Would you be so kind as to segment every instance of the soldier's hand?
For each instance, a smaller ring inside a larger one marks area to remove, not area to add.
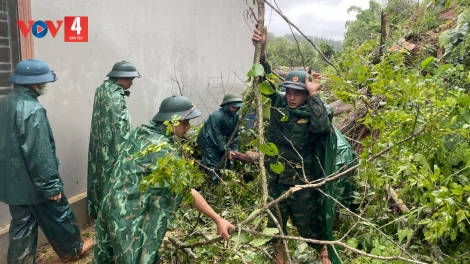
[[[230,232],[229,229],[235,229],[235,226],[228,221],[222,218],[220,221],[216,222],[218,230],[219,235],[220,235],[226,239],[230,238],[231,237],[231,233],[228,232]]]
[[[309,76],[307,73],[305,82],[306,86],[306,87],[310,95],[314,95],[320,92],[321,90],[321,86],[320,82],[321,76],[319,73],[313,72],[312,73],[312,81],[309,80]]]
[[[267,36],[267,27],[265,26],[264,25],[263,36],[262,38],[258,29],[257,30],[258,24],[255,25],[254,33],[252,37],[252,41],[253,45],[256,45],[256,41],[257,42],[261,40],[262,40],[262,45],[264,46],[266,44]]]
[[[54,200],[55,201],[60,202],[60,201],[62,197],[61,193],[59,193],[55,195],[49,197],[50,200]]]
[[[231,150],[229,154],[228,160],[229,158],[229,160],[233,160],[238,154],[238,152]]]

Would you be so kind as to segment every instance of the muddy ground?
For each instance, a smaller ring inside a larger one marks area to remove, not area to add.
[[[38,248],[36,259],[36,264],[61,264],[66,262],[62,262],[57,255],[53,250],[49,244]],[[88,254],[77,260],[67,262],[69,264],[85,264],[92,263],[92,250]],[[81,230],[82,238],[89,238],[87,237],[93,238],[95,234],[95,225],[93,225],[86,227]]]

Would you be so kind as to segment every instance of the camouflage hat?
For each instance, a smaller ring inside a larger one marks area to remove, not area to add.
[[[58,79],[55,73],[51,71],[48,65],[44,62],[40,60],[32,59],[28,59],[22,61],[17,64],[13,73],[9,76],[8,81],[14,84],[30,84],[45,83],[54,82]]]
[[[238,95],[232,93],[228,93],[230,94],[225,95],[223,99],[223,101],[220,106],[224,106],[224,105],[228,104],[233,107],[240,107],[243,105],[243,101],[242,99],[238,97]]]
[[[174,95],[163,100],[160,106],[159,111],[153,118],[152,120],[156,122],[162,122],[173,119],[171,118],[176,115],[181,116],[180,120],[189,120],[200,116],[201,114],[192,103],[188,98],[182,96]]]
[[[308,73],[304,71],[297,70],[293,70],[295,71],[292,71],[287,75],[285,80],[281,85],[282,88],[290,88],[300,90],[307,90],[306,87],[305,80],[306,76]],[[309,74],[309,80],[312,81],[312,78]]]
[[[137,70],[135,66],[130,62],[125,61],[121,61],[114,64],[114,65],[111,72],[110,72],[105,76],[109,77],[113,77],[117,78],[122,77],[120,78],[131,77],[135,77],[140,78],[140,74]]]

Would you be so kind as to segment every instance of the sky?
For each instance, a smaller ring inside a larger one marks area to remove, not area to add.
[[[322,37],[337,40],[344,40],[345,26],[346,21],[355,19],[356,13],[347,14],[347,9],[353,5],[366,9],[369,7],[369,0],[267,0],[273,5],[277,4],[282,13],[306,35],[311,36]],[[273,33],[277,36],[283,36],[286,34],[291,34],[289,27],[283,18],[266,5],[265,25],[268,25],[268,31]],[[295,28],[292,29],[296,32]]]

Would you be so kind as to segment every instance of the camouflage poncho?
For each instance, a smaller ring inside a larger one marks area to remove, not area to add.
[[[88,158],[88,173],[87,188],[88,214],[96,219],[100,203],[103,197],[103,192],[105,188],[105,184],[108,182],[118,156],[122,148],[123,144],[128,137],[131,126],[131,121],[124,97],[124,95],[129,95],[129,92],[124,90],[115,80],[109,79],[96,89],[94,103],[89,145]]]
[[[163,142],[173,143],[172,139],[165,135],[165,128],[162,124],[151,121],[148,125],[142,125],[130,133],[129,138],[126,142],[116,164],[116,168],[106,190],[106,195],[103,200],[96,223],[96,242],[94,246],[94,262],[99,264],[108,263],[134,264],[141,263],[159,263],[158,251],[169,224],[181,202],[181,197],[173,195],[168,188],[162,187],[151,188],[144,192],[139,192],[140,180],[151,173],[149,165],[156,163],[158,158],[168,155],[169,148],[155,153],[150,153],[139,158],[135,154],[153,144],[157,145]]]

